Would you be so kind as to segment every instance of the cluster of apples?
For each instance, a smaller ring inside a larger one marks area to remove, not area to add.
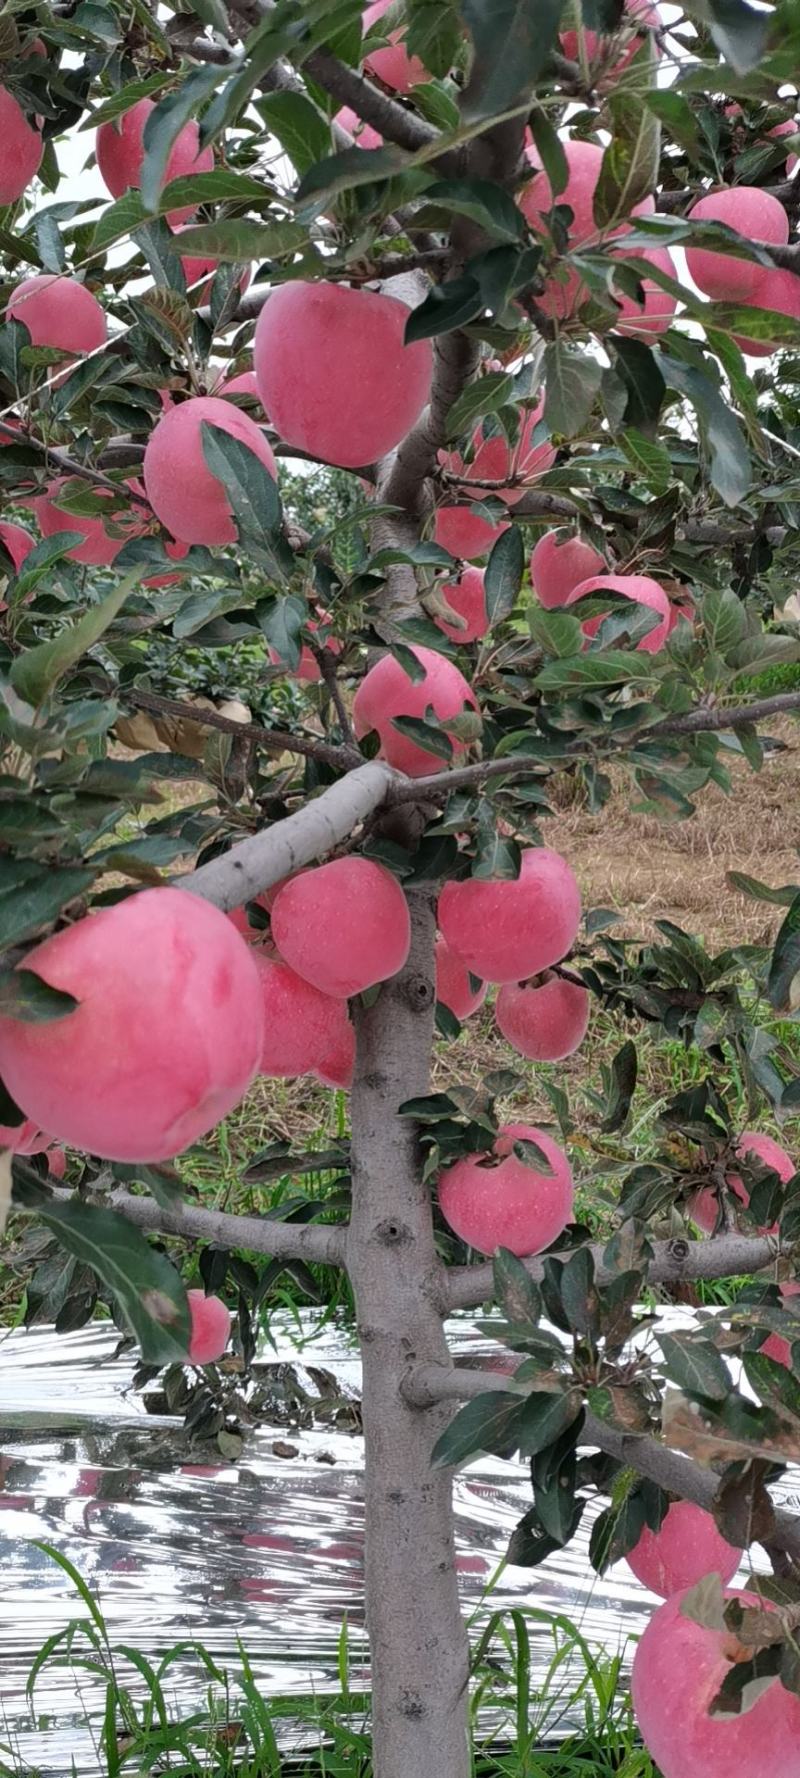
[[[688,590],[680,600],[673,601],[658,581],[646,575],[609,573],[604,559],[593,546],[580,537],[565,531],[554,530],[544,534],[538,541],[532,553],[530,564],[531,583],[539,601],[546,609],[567,608],[583,598],[606,590],[653,611],[657,619],[647,634],[637,642],[637,649],[650,653],[660,652],[677,624],[692,617],[693,609]],[[596,635],[605,615],[601,613],[583,621],[582,628],[588,639]]]

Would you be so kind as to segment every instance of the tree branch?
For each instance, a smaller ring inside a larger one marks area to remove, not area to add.
[[[800,692],[787,692],[775,694],[747,704],[735,706],[700,707],[675,717],[668,718],[642,731],[649,739],[661,736],[675,736],[728,729],[744,723],[754,723],[785,712],[800,710]]]
[[[103,1195],[102,1203],[142,1230],[206,1241],[219,1246],[268,1254],[279,1259],[297,1259],[340,1266],[344,1264],[346,1233],[345,1226],[286,1222],[267,1217],[236,1215],[183,1203],[167,1210],[152,1198],[135,1196],[120,1189]]]
[[[413,153],[430,146],[436,141],[438,132],[410,110],[386,95],[370,80],[347,66],[328,50],[318,47],[305,59],[304,67],[316,82],[342,105],[350,107],[362,121],[371,125],[385,140]],[[454,163],[455,155],[446,153],[436,162],[437,168],[443,170],[445,162]]]
[[[144,711],[167,716],[255,741],[272,752],[293,752],[303,757],[314,758],[335,768],[351,770],[363,763],[363,757],[354,745],[336,745],[317,738],[277,729],[268,729],[256,723],[240,723],[219,713],[189,703],[130,687],[118,688],[117,695],[121,702]]]
[[[582,1446],[599,1448],[654,1482],[668,1493],[692,1502],[707,1511],[712,1511],[719,1483],[719,1475],[645,1434],[623,1433],[587,1411],[580,1441]],[[432,1407],[446,1400],[463,1401],[494,1391],[515,1392],[514,1377],[492,1371],[435,1365],[418,1365],[408,1373],[403,1389],[404,1398],[418,1408]],[[782,1550],[800,1561],[800,1517],[776,1508],[774,1532],[765,1548]]]
[[[354,769],[292,815],[232,847],[228,852],[173,882],[174,886],[205,898],[226,911],[238,907],[288,875],[319,859],[349,836],[385,799],[395,776],[389,767],[377,760]],[[240,734],[244,725],[234,725]]]
[[[652,1284],[678,1283],[756,1273],[773,1264],[780,1245],[772,1236],[752,1237],[735,1234],[723,1235],[700,1241],[689,1241],[681,1237],[652,1242],[653,1257],[647,1268],[648,1282]],[[448,1310],[474,1307],[488,1300],[493,1295],[493,1270],[491,1262],[480,1265],[449,1269],[447,1273],[447,1296]],[[601,1264],[605,1243],[592,1244],[589,1250],[594,1258],[598,1283],[611,1282],[616,1274]],[[544,1260],[536,1256],[523,1262],[533,1280],[540,1280],[544,1274]]]

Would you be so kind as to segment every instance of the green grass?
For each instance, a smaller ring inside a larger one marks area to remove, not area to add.
[[[199,1641],[180,1642],[157,1659],[113,1640],[96,1597],[66,1557],[48,1545],[40,1545],[69,1578],[84,1613],[43,1644],[31,1668],[27,1689],[32,1721],[36,1718],[37,1688],[53,1664],[71,1671],[79,1698],[84,1673],[103,1686],[103,1709],[91,1723],[99,1778],[135,1778],[168,1770],[173,1778],[373,1778],[367,1697],[352,1680],[346,1625],[339,1640],[339,1692],[331,1697],[263,1695],[241,1642],[232,1668],[221,1668]],[[594,1651],[569,1617],[526,1606],[493,1613],[474,1648],[472,1700],[472,1778],[653,1778],[653,1766],[638,1742],[620,1658]],[[173,1666],[193,1662],[205,1693],[203,1704],[191,1710],[175,1710],[171,1684]],[[37,1778],[15,1751],[0,1708],[0,1778]],[[302,1755],[287,1756],[278,1749],[281,1724],[301,1722],[309,1747]],[[532,1637],[536,1635],[539,1670],[546,1646],[544,1681],[533,1682]],[[491,1735],[480,1726],[479,1714],[487,1705],[493,1714]]]

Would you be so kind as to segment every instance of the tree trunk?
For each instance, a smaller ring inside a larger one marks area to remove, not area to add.
[[[434,918],[430,892],[411,892],[412,952],[403,971],[383,987],[374,1006],[357,1012],[358,1055],[352,1101],[353,1209],[347,1263],[356,1299],[362,1359],[366,1468],[366,1611],[371,1650],[375,1778],[468,1778],[468,1643],[458,1604],[450,1473],[430,1469],[431,1449],[452,1412],[445,1406],[418,1412],[403,1401],[400,1384],[411,1363],[425,1359],[450,1363],[442,1326],[442,1279],[434,1248],[429,1188],[423,1184],[414,1124],[396,1114],[402,1101],[428,1092],[434,1004],[433,965]]]

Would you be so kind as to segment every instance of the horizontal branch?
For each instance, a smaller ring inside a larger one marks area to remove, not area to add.
[[[703,1241],[689,1241],[681,1237],[652,1242],[653,1257],[646,1269],[649,1284],[677,1284],[703,1279],[716,1279],[759,1272],[772,1264],[779,1250],[779,1242],[771,1236],[755,1237],[734,1234],[717,1236]],[[480,1265],[450,1269],[447,1274],[447,1301],[449,1310],[473,1307],[489,1300],[493,1294],[493,1270],[491,1262]],[[589,1248],[594,1258],[598,1283],[611,1282],[616,1274],[601,1263],[605,1244],[597,1243]],[[537,1256],[524,1262],[529,1275],[536,1281],[544,1276],[544,1258]]]
[[[413,153],[428,147],[436,141],[438,132],[413,112],[385,94],[370,80],[347,66],[326,48],[317,48],[305,59],[304,67],[314,80],[343,106],[351,108],[362,121],[372,126],[385,140]],[[436,162],[441,171],[444,161],[454,162],[455,157],[451,152]]]
[[[647,1435],[623,1433],[587,1411],[580,1441],[582,1447],[596,1447],[654,1482],[666,1492],[692,1502],[707,1511],[712,1511],[719,1483],[717,1474]],[[403,1391],[406,1400],[421,1409],[449,1400],[460,1402],[494,1391],[514,1391],[514,1378],[497,1372],[432,1364],[417,1366],[409,1373]],[[765,1548],[783,1551],[800,1560],[800,1517],[776,1508],[774,1532]]]
[[[667,718],[642,732],[650,739],[659,736],[674,736],[731,729],[742,724],[753,724],[785,712],[800,711],[800,692],[784,692],[737,706],[700,707],[673,718]]]
[[[300,735],[292,731],[268,729],[256,723],[245,723],[181,700],[169,698],[132,687],[122,687],[116,692],[119,700],[129,706],[150,713],[193,723],[202,728],[210,728],[242,738],[253,740],[273,753],[292,752],[343,770],[357,768],[363,757],[354,746],[339,746],[311,736]]]
[[[150,1197],[136,1196],[121,1190],[103,1196],[102,1202],[141,1230],[205,1241],[227,1248],[267,1254],[278,1259],[301,1259],[343,1267],[345,1258],[346,1228],[338,1226],[281,1221],[264,1216],[236,1215],[182,1203],[167,1210]]]
[[[377,761],[357,767],[293,814],[232,847],[228,852],[174,882],[175,886],[205,898],[226,911],[242,905],[277,882],[323,856],[346,839],[385,801],[395,776],[389,767]]]

